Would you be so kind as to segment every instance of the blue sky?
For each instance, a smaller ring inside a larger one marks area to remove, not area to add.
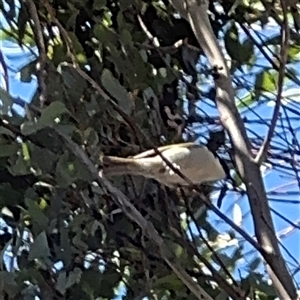
[[[6,64],[8,65],[10,94],[15,98],[19,97],[23,99],[27,102],[30,102],[37,86],[36,77],[29,83],[24,83],[20,81],[19,69],[35,58],[27,48],[22,49],[16,44],[9,41],[1,41],[1,50],[4,55]],[[249,207],[247,198],[236,196],[229,194],[223,202],[222,211],[233,218],[233,205],[236,204],[241,211],[243,215],[242,227],[248,232],[253,235],[252,217],[249,213]],[[284,177],[282,173],[272,169],[268,169],[264,174],[267,191],[293,192],[291,191],[299,192],[299,189],[293,178]],[[270,201],[270,204],[273,209],[279,212],[291,221],[296,222],[300,220],[300,205],[281,202],[276,202]],[[247,110],[243,113],[247,118],[257,120],[259,116],[265,120],[271,118],[273,109],[272,102],[268,101],[261,105],[253,106],[255,112],[250,112]],[[294,257],[300,261],[300,231],[296,230],[291,234],[286,236],[282,241]],[[300,112],[300,92],[298,87],[289,82],[284,92],[286,95],[290,94],[293,101],[290,101],[288,105]],[[251,73],[246,70],[239,74],[243,79],[248,81],[249,85],[254,85],[255,74],[261,70],[260,66],[251,69]],[[274,214],[274,219],[276,232],[280,232],[290,226],[290,225],[279,217]],[[251,124],[248,127],[263,138],[267,131],[266,125],[257,125]],[[228,229],[228,226],[215,217],[214,213],[210,213],[211,220],[218,225],[218,229],[221,231]],[[262,33],[269,37],[274,34],[278,34],[278,28],[270,24]],[[205,103],[201,103],[200,107],[208,113],[216,116],[218,112]],[[300,200],[299,195],[288,196],[284,195],[272,196],[272,198],[280,199]],[[300,120],[299,116],[289,111],[289,116],[299,119],[291,122],[293,128],[298,128],[300,124]],[[282,142],[282,136],[281,129],[278,125],[273,141]],[[264,58],[260,57],[256,65],[269,65]],[[237,98],[242,98],[247,91],[241,89],[237,94]],[[16,110],[21,114],[23,114],[22,108],[15,105]],[[294,70],[300,70],[300,63],[293,66]],[[239,266],[242,268],[250,261],[245,262],[241,261]],[[287,261],[291,261],[285,251],[282,252]],[[299,131],[294,131],[299,141],[300,137]],[[296,279],[300,284],[300,276],[298,271]],[[291,141],[291,134],[287,133],[287,138]],[[36,48],[32,48],[33,52],[37,53]]]

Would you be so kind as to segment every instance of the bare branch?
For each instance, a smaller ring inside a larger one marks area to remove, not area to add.
[[[255,159],[257,164],[260,165],[265,159],[272,139],[276,126],[277,120],[279,116],[281,105],[281,100],[283,88],[285,73],[285,69],[288,55],[289,33],[289,27],[287,17],[287,10],[286,5],[282,3],[283,15],[284,19],[283,23],[283,27],[281,28],[281,32],[282,40],[281,38],[280,61],[279,71],[278,84],[278,89],[275,106],[274,110],[268,133]]]
[[[41,106],[43,106],[45,101],[47,97],[47,89],[46,82],[45,82],[47,74],[45,69],[47,58],[47,56],[41,24],[38,15],[37,9],[33,0],[26,0],[25,3],[27,3],[29,13],[32,19],[34,24],[31,24],[31,26],[36,38],[37,45],[39,52],[39,57],[38,59],[37,70],[38,88],[40,92],[40,93],[39,97]]]

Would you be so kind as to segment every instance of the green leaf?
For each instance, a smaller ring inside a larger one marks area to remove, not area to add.
[[[112,49],[118,42],[118,36],[108,29],[101,24],[97,25],[96,25],[94,29],[94,34],[95,36],[99,41],[104,43],[105,42],[106,47],[112,51]]]
[[[107,0],[96,0],[98,1],[94,1],[93,6],[93,10],[99,10],[103,9],[106,5],[107,4]]]
[[[63,271],[59,273],[56,285],[56,288],[60,293],[65,294],[66,290],[72,286],[76,283],[80,281],[81,276],[82,272],[79,268],[75,268],[71,273],[70,271],[68,278],[65,271]]]
[[[69,112],[63,103],[58,101],[54,101],[56,102],[53,102],[47,107],[42,111],[42,114],[38,122],[39,127],[42,128],[48,126],[52,126],[54,123],[55,125],[55,119],[59,117],[63,114],[65,113],[69,113]]]
[[[122,12],[130,7],[130,5],[135,4],[136,4],[135,1],[136,0],[123,0],[119,2],[121,12]]]
[[[49,221],[39,206],[36,201],[28,198],[26,198],[25,201],[25,203],[28,208],[28,212],[30,215],[33,224],[34,222],[38,227],[37,229],[40,231],[46,229],[47,229]]]
[[[45,231],[43,231],[35,238],[34,242],[30,245],[30,249],[28,259],[32,261],[32,260],[39,259],[43,260],[48,258],[50,256],[50,252],[48,244],[47,237]]]
[[[23,156],[19,156],[15,162],[10,168],[9,166],[9,171],[14,175],[23,175],[32,174],[31,170],[30,169],[30,164],[29,162],[25,160]]]
[[[242,43],[242,47],[240,55],[240,63],[246,63],[250,62],[254,54],[254,45],[252,40],[251,39],[247,39]]]
[[[258,99],[261,95],[262,94],[266,92],[273,92],[277,89],[278,83],[278,72],[270,70],[263,70],[263,71],[259,73],[256,77],[255,86],[255,100],[259,100]]]
[[[30,155],[28,145],[27,143],[23,143],[21,144],[23,157],[25,161],[29,161],[30,159]]]
[[[0,108],[1,108],[1,102],[2,102],[3,112],[4,114],[8,114],[10,108],[13,104],[14,103],[14,99],[7,91],[0,87],[0,100],[1,100],[0,104]],[[0,109],[1,111],[2,109]]]
[[[21,132],[22,134],[28,136],[26,135],[30,135],[38,131],[40,128],[37,122],[31,121],[26,121],[28,122],[24,122],[21,126]]]
[[[24,198],[23,193],[20,192],[20,191],[12,189],[11,185],[10,184],[6,182],[2,182],[0,185],[0,206],[2,207],[7,205],[11,205],[9,206],[20,204],[23,200]],[[9,198],[8,196],[9,194]]]
[[[65,49],[63,44],[55,44],[57,45],[53,45],[53,47],[49,49],[53,50],[49,53],[49,55],[52,59],[53,64],[55,65],[59,65],[61,62],[66,60],[66,54]],[[51,79],[53,80],[54,79],[50,77],[50,79]]]
[[[73,32],[69,31],[68,34],[71,40],[72,40],[72,44],[75,51],[76,51],[76,55],[78,62],[82,63],[86,63],[87,62],[87,58],[86,57],[85,52],[81,44],[78,40],[77,36]]]
[[[56,290],[58,290],[61,294],[65,294],[67,288],[66,287],[67,280],[67,276],[65,271],[61,271],[58,276],[56,284]]]
[[[129,31],[125,29],[123,29],[120,34],[120,38],[123,44],[129,46],[133,47],[132,35],[131,35]]]
[[[61,155],[58,162],[57,161],[56,170],[56,179],[59,184],[60,187],[66,187],[72,184],[76,178],[76,172],[75,168],[74,163],[69,161],[69,156],[68,152],[65,152],[65,153]]]
[[[0,157],[9,157],[15,155],[19,149],[19,145],[15,143],[13,143],[9,145],[0,145]]]
[[[32,75],[35,74],[36,68],[36,60],[26,65],[22,68],[21,67],[20,74],[21,75],[20,78],[23,83],[24,82],[28,83],[32,81]]]
[[[102,297],[110,299],[114,299],[114,289],[115,289],[122,278],[121,274],[118,272],[112,267],[105,269],[105,271],[101,274],[91,269],[85,271],[82,275],[82,280],[90,286],[94,292],[94,299],[97,297]]]
[[[236,55],[237,49],[239,49],[241,44],[240,44],[239,40],[238,31],[236,26],[233,22],[233,24],[226,32],[224,37],[225,47],[227,51],[231,58],[235,59]]]
[[[57,159],[56,155],[47,149],[41,148],[35,145],[31,144],[29,146],[30,150],[31,162],[31,166],[36,170],[40,170],[43,174],[51,173],[55,167],[55,163]]]
[[[0,135],[7,135],[13,137],[14,137],[14,136],[13,132],[8,129],[4,127],[0,126]]]
[[[177,290],[183,287],[182,281],[180,280],[176,274],[172,273],[160,278],[159,277],[156,281],[155,279],[155,287],[161,289],[168,289]]]
[[[131,114],[133,106],[132,100],[131,99],[128,93],[124,87],[120,85],[119,81],[115,78],[114,78],[112,74],[108,69],[104,69],[102,73],[101,80],[102,83],[104,87],[118,102],[119,107],[127,114]]]
[[[239,66],[245,63],[249,62],[254,53],[254,45],[252,40],[248,39],[247,39],[242,43],[240,42],[238,30],[235,24],[233,24],[226,32],[224,38],[225,43],[225,47],[229,55],[234,61],[238,63],[238,67]]]
[[[297,61],[299,60],[300,46],[300,45],[294,44],[292,45],[290,45],[288,49],[288,59],[293,61]]]
[[[16,279],[16,273],[12,273],[5,271],[0,271],[0,291],[5,291],[8,295],[10,298],[14,298],[18,292],[19,289],[15,279]]]
[[[73,271],[69,273],[68,280],[67,278],[66,288],[69,288],[75,284],[80,281],[82,273],[81,269],[80,269],[76,267]]]
[[[254,98],[251,92],[250,92],[246,94],[243,98],[238,100],[236,104],[238,109],[240,109],[251,106],[255,101],[254,102]]]

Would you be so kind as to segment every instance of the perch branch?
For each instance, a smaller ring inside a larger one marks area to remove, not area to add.
[[[166,245],[163,240],[154,227],[153,224],[146,220],[123,193],[112,185],[108,180],[98,175],[98,171],[80,147],[67,136],[55,129],[54,129],[59,136],[63,139],[67,147],[85,166],[99,186],[103,186],[112,197],[114,202],[119,206],[128,217],[139,225],[148,238],[152,240],[159,250],[162,257],[173,271],[194,294],[199,300],[205,299],[208,300],[213,300],[200,285],[196,284],[193,280],[179,263],[175,255]]]
[[[152,149],[148,150],[160,156],[162,159],[171,170],[190,184],[192,184],[190,180],[183,175],[177,168],[174,168],[173,164],[168,161],[160,152],[150,140],[147,136],[146,137],[137,125],[132,122],[130,118],[101,88],[92,78],[78,67],[78,66],[67,63],[63,63],[64,66],[67,66],[75,69],[78,73],[80,75],[88,81],[103,98],[109,102],[112,106],[123,118],[137,135],[143,137],[147,142]],[[238,226],[228,217],[224,214],[215,206],[211,202],[197,187],[194,187],[204,200],[204,204],[236,231],[246,240],[254,247],[264,256],[264,249],[248,234],[242,229]]]
[[[267,269],[280,299],[297,299],[296,291],[293,282],[281,253],[278,243],[262,177],[260,172],[260,168],[253,158],[251,148],[251,144],[247,136],[246,130],[243,122],[235,104],[235,93],[233,88],[230,74],[223,55],[216,38],[211,27],[207,12],[208,8],[208,0],[169,0],[172,4],[181,15],[188,20],[210,64],[217,72],[215,77],[216,97],[216,101],[222,123],[228,132],[235,154],[235,160],[237,169],[246,186],[253,218],[256,238],[258,242],[264,250],[262,254],[267,264]]]

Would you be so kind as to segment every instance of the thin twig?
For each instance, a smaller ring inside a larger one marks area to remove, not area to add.
[[[72,41],[69,36],[66,30],[65,29],[56,17],[55,15],[55,11],[51,6],[47,0],[43,0],[43,4],[47,10],[51,18],[51,20],[58,28],[65,43],[67,47],[67,57],[68,55],[71,59],[73,64],[77,63],[76,62],[76,58],[75,51],[73,46]]]
[[[132,122],[129,116],[110,98],[92,78],[78,67],[68,63],[61,64],[75,69],[78,73],[80,75],[87,80],[104,99],[110,102],[114,109],[118,112],[134,131],[137,136],[143,137],[145,141],[149,144],[149,146],[155,154],[159,155],[166,164],[172,171],[185,180],[188,184],[192,185],[192,182],[177,169],[173,165],[169,160],[165,158],[157,148],[145,134],[141,131],[137,125]],[[224,214],[215,206],[213,205],[208,197],[204,196],[200,190],[196,186],[194,188],[201,196],[204,200],[205,205],[215,213],[219,217],[223,220],[236,231],[255,248],[264,256],[266,253],[258,243],[249,235],[242,229],[238,226],[229,218]]]
[[[207,13],[209,1],[205,0],[200,1],[188,0],[183,1],[177,0],[169,0],[181,15],[189,21],[197,39],[211,66],[215,70],[216,100],[217,105],[223,126],[227,129],[235,154],[235,160],[237,169],[242,179],[245,183],[252,213],[256,237],[258,242],[264,250],[262,254],[266,262],[266,268],[280,299],[297,299],[297,295],[293,280],[287,268],[279,247],[263,181],[259,166],[254,162],[252,151],[252,146],[248,137],[245,127],[235,103],[235,92],[233,87],[230,73],[223,54],[211,26]]]
[[[228,295],[234,299],[239,299],[244,298],[243,292],[239,287],[237,283],[230,273],[228,269],[225,265],[221,259],[218,254],[209,243],[203,235],[198,225],[198,223],[192,211],[188,200],[183,190],[181,190],[181,194],[184,200],[187,211],[187,213],[196,227],[199,236],[206,246],[211,252],[212,255],[219,264],[221,268],[231,281],[232,286],[228,285],[228,283],[224,279],[208,261],[202,256],[198,253],[195,238],[190,225],[190,221],[188,226],[190,234],[194,243],[195,253],[199,260],[202,261],[212,274],[214,279],[219,285],[222,288],[228,293]]]
[[[9,94],[9,86],[8,71],[7,66],[5,61],[4,56],[0,48],[0,67],[2,68],[4,81],[4,88]]]
[[[252,35],[249,30],[244,24],[240,24],[241,27],[246,35],[250,38],[253,43],[259,50],[264,57],[271,65],[274,70],[279,71],[279,66],[274,61],[268,54],[264,48],[264,45],[261,45]],[[285,71],[285,76],[291,80],[298,85],[300,85],[300,80],[292,73],[288,71]],[[277,61],[281,60],[279,59],[281,58],[277,57]],[[261,38],[257,33],[255,34],[260,38]],[[271,48],[270,50],[269,48],[268,51],[272,52]],[[277,56],[275,55],[277,54],[273,53],[274,56]]]
[[[43,107],[45,102],[47,98],[47,88],[46,81],[47,73],[45,69],[46,66],[47,56],[41,24],[38,15],[37,9],[33,0],[24,0],[27,4],[29,13],[32,19],[34,24],[30,23],[33,31],[35,35],[35,38],[39,52],[38,64],[37,65],[37,70],[38,88],[40,93],[39,98],[41,107]]]
[[[284,22],[283,20],[283,25],[281,28],[281,32],[282,40],[281,38],[280,60],[278,82],[278,88],[276,100],[272,118],[267,136],[266,137],[255,159],[256,163],[260,165],[265,160],[272,138],[274,134],[277,122],[280,112],[283,87],[285,75],[285,69],[287,61],[289,44],[289,27],[287,17],[286,5],[282,4],[283,14]]]
[[[114,202],[119,206],[128,217],[139,225],[147,237],[152,240],[159,250],[162,257],[169,266],[182,281],[194,294],[199,300],[205,299],[209,300],[213,300],[200,285],[196,284],[193,280],[179,263],[175,255],[167,246],[162,238],[153,226],[153,224],[146,220],[123,193],[112,185],[109,181],[104,178],[99,176],[96,168],[80,147],[67,136],[54,128],[55,132],[63,139],[67,147],[86,167],[96,182],[101,186],[105,187],[108,192],[112,197]]]
[[[133,123],[130,118],[101,88],[93,79],[78,67],[74,65],[67,63],[63,63],[62,65],[73,68],[94,87],[97,92],[106,100],[111,103],[114,109],[118,112],[134,131],[136,135],[144,138],[153,150],[155,154],[159,155],[166,164],[172,170],[179,176],[184,179],[187,183],[192,184],[190,180],[185,176],[166,159],[157,148],[141,131],[138,126]],[[204,201],[205,205],[211,210],[219,217],[235,230],[256,249],[264,256],[266,256],[266,253],[260,245],[249,235],[241,228],[235,224],[232,220],[225,215],[216,207],[212,204],[209,198],[204,195],[197,187],[193,187],[200,195]],[[135,220],[138,224],[140,223],[136,220]],[[126,213],[126,211],[122,210]]]

